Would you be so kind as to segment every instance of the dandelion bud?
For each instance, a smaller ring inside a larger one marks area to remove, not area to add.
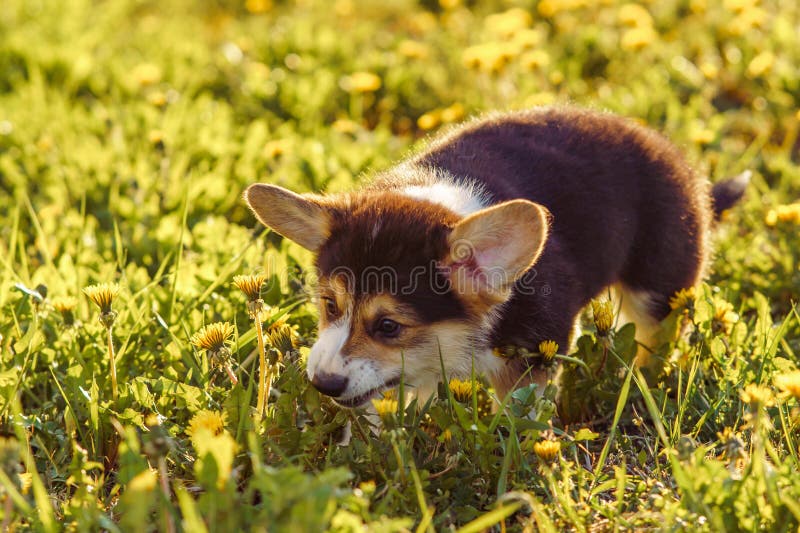
[[[208,354],[210,362],[226,372],[234,385],[238,383],[238,379],[232,370],[231,363],[231,353],[226,343],[234,331],[234,327],[229,323],[223,322],[206,325],[191,338],[191,343],[198,347],[206,350]]]
[[[757,412],[762,408],[771,407],[774,403],[774,399],[772,393],[768,387],[755,384],[748,384],[740,393],[740,399],[749,405],[751,412]]]
[[[460,402],[466,402],[472,398],[473,390],[478,391],[481,387],[480,383],[474,382],[474,387],[472,381],[465,381],[454,378],[449,381],[448,386],[455,399]]]
[[[613,325],[614,316],[613,309],[613,305],[610,300],[600,301],[593,300],[591,304],[593,313],[595,327],[599,336],[607,336]]]
[[[74,311],[77,306],[77,300],[72,297],[64,297],[62,298],[55,298],[52,302],[53,307],[58,311],[61,316],[63,322],[66,327],[70,327],[74,325],[75,322]]]
[[[111,306],[119,291],[119,286],[115,283],[102,283],[85,287],[83,290],[84,294],[96,305],[100,308],[101,316],[112,312]]]
[[[387,396],[380,399],[372,400],[372,404],[375,409],[377,414],[381,417],[382,420],[386,420],[392,417],[397,411],[398,405],[398,401],[390,396]]]
[[[546,462],[551,462],[555,460],[560,450],[560,444],[558,441],[548,440],[543,440],[535,443],[533,446],[534,453],[542,460]]]
[[[538,348],[540,353],[544,360],[549,362],[554,358],[558,350],[559,346],[555,341],[551,340],[547,340],[540,343]]]

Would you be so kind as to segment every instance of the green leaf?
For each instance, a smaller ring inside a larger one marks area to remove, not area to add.
[[[601,435],[598,433],[596,433],[587,428],[582,428],[576,432],[573,437],[577,441],[589,441],[597,439]]]
[[[510,516],[521,507],[521,503],[514,503],[502,506],[475,519],[457,530],[457,533],[478,533],[484,531],[493,526],[499,523]]]

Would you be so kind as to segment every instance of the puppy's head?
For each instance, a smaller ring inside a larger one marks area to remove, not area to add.
[[[474,356],[487,349],[486,339],[498,307],[509,298],[514,283],[538,258],[547,236],[546,210],[530,201],[516,200],[498,204],[462,217],[443,205],[393,192],[366,191],[337,196],[299,195],[274,185],[256,184],[247,189],[244,197],[260,221],[278,233],[316,253],[319,278],[318,297],[320,312],[319,336],[310,353],[306,368],[313,386],[348,408],[361,405],[402,380],[409,386],[430,392],[440,378],[442,361],[448,375],[469,376]]]

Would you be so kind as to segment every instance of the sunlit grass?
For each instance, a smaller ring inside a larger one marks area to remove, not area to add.
[[[799,6],[771,0],[630,2],[570,0],[520,2],[300,1],[33,2],[9,0],[0,12],[0,529],[133,531],[350,530],[543,529],[795,530],[800,522],[798,363],[800,351],[798,203],[800,192]],[[431,401],[405,407],[395,396],[375,401],[378,417],[340,409],[308,385],[303,362],[316,335],[309,253],[259,228],[240,197],[248,183],[268,180],[300,191],[349,189],[367,172],[385,167],[429,136],[482,111],[574,103],[621,113],[664,132],[679,145],[699,172],[715,180],[751,169],[753,182],[743,203],[726,213],[717,230],[708,284],[676,295],[647,369],[631,366],[637,351],[632,326],[620,323],[612,304],[598,302],[586,310],[578,346],[497,347],[498,356],[527,358],[537,365],[563,364],[564,383],[555,417],[556,390],[524,387],[502,399],[469,376],[450,376]]]

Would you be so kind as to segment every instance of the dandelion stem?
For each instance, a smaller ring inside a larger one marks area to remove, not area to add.
[[[232,369],[230,365],[231,364],[225,363],[224,365],[224,369],[226,373],[234,386],[238,384],[238,379]]]
[[[608,354],[608,346],[604,344],[603,349],[603,353],[601,361],[595,373],[595,378],[599,377],[603,370],[605,366],[607,360]]]
[[[263,334],[263,327],[258,312],[255,317],[255,322],[259,354],[259,381],[257,395],[257,411],[259,418],[265,414],[266,402],[268,393],[269,385],[267,377],[267,366]]]
[[[587,371],[591,372],[591,370],[587,364],[581,359],[565,355],[555,354],[554,358],[562,361],[576,364],[582,367]]]
[[[161,455],[158,460],[158,465],[161,488],[166,502],[169,502],[171,498],[171,494],[169,484],[168,472],[165,458]],[[172,515],[168,509],[165,509],[166,529],[168,533],[175,533],[175,526]]]
[[[12,517],[13,509],[13,503],[10,495],[6,495],[4,503],[4,518],[2,524],[0,524],[0,531],[9,531],[8,527],[10,523]]]
[[[112,391],[112,396],[115,401],[117,400],[118,396],[117,375],[116,370],[114,349],[113,344],[112,327],[108,326],[107,328],[107,341],[111,375]]]

